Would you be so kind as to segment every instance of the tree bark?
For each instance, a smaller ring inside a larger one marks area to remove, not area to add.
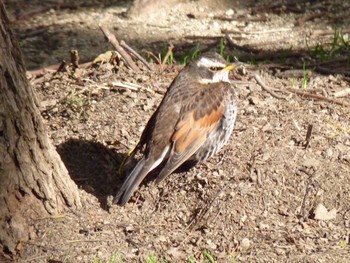
[[[77,187],[69,176],[65,167],[47,135],[38,107],[38,101],[26,78],[26,73],[18,43],[9,27],[9,21],[3,4],[0,0],[0,258],[15,254],[18,242],[28,240],[29,223],[32,218],[40,218],[48,214],[60,213],[65,207],[80,208],[81,205]]]

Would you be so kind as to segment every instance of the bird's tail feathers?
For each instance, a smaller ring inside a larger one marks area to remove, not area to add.
[[[118,203],[122,197],[120,204],[123,206],[128,202],[133,193],[145,177],[145,176],[159,165],[169,153],[170,146],[168,144],[165,148],[159,157],[155,161],[152,159],[148,159],[144,156],[137,164],[130,174],[129,174],[127,178],[118,192],[114,199],[114,203]]]
[[[137,163],[137,164],[130,174],[129,174],[127,178],[120,189],[119,190],[114,199],[114,203],[118,203],[121,198],[121,205],[124,206],[128,201],[137,187],[142,181],[149,171],[150,170],[148,166],[146,166],[146,161],[144,157]]]

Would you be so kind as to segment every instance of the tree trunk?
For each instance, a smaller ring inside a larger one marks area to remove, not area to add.
[[[81,207],[78,189],[69,176],[65,167],[47,135],[38,108],[38,102],[27,80],[24,65],[18,43],[9,27],[9,21],[4,6],[0,0],[0,258],[15,254],[18,242],[28,240],[28,222],[34,218],[40,218],[48,214],[58,213],[67,206],[74,208]]]

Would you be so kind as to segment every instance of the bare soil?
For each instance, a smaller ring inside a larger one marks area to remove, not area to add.
[[[179,62],[199,44],[201,49],[216,49],[225,29],[237,47],[225,41],[225,55],[234,55],[244,63],[232,76],[239,98],[239,115],[232,138],[219,154],[205,163],[172,174],[158,186],[148,179],[125,207],[111,205],[111,198],[122,184],[125,174],[118,173],[120,165],[128,151],[136,144],[146,122],[156,108],[167,88],[181,67],[173,64],[161,67],[154,62],[152,71],[142,68],[141,73],[135,73],[122,64],[104,63],[76,70],[38,75],[28,75],[42,105],[41,111],[47,125],[47,129],[73,180],[79,185],[83,208],[78,211],[67,210],[56,216],[31,218],[30,240],[21,245],[19,262],[105,262],[117,253],[125,262],[144,261],[152,254],[172,262],[183,262],[193,256],[196,262],[209,260],[203,252],[208,251],[217,262],[349,262],[350,210],[350,126],[349,95],[336,99],[337,93],[350,88],[349,49],[344,43],[334,50],[334,27],[344,30],[344,42],[348,41],[350,3],[343,1],[216,1],[194,1],[183,1],[171,8],[166,6],[136,17],[125,16],[131,1],[80,1],[84,5],[68,8],[54,6],[46,11],[29,14],[37,8],[42,8],[41,2],[7,2],[15,30],[20,38],[26,63],[29,70],[59,63],[64,59],[69,61],[69,49],[78,49],[82,62],[90,61],[99,54],[111,49],[98,28],[97,23],[107,24],[119,40],[124,40],[146,57],[145,50],[158,53],[170,43],[175,45],[174,53]],[[275,91],[281,98],[276,98],[261,88],[253,77],[258,73],[268,88],[283,90],[292,89],[317,95],[313,97]],[[118,88],[112,85],[113,81],[138,84],[144,88],[137,90]],[[320,47],[316,53],[316,45],[334,51],[321,61]],[[315,214],[315,208],[321,203],[330,213]],[[222,20],[226,17],[236,18],[230,21]],[[16,14],[16,5],[22,7]],[[323,99],[336,100],[338,104]]]

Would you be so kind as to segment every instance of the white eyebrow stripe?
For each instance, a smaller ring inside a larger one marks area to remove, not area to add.
[[[203,57],[197,62],[197,66],[200,67],[202,66],[207,67],[225,67],[226,65],[222,63],[214,61],[211,60],[204,57]]]

